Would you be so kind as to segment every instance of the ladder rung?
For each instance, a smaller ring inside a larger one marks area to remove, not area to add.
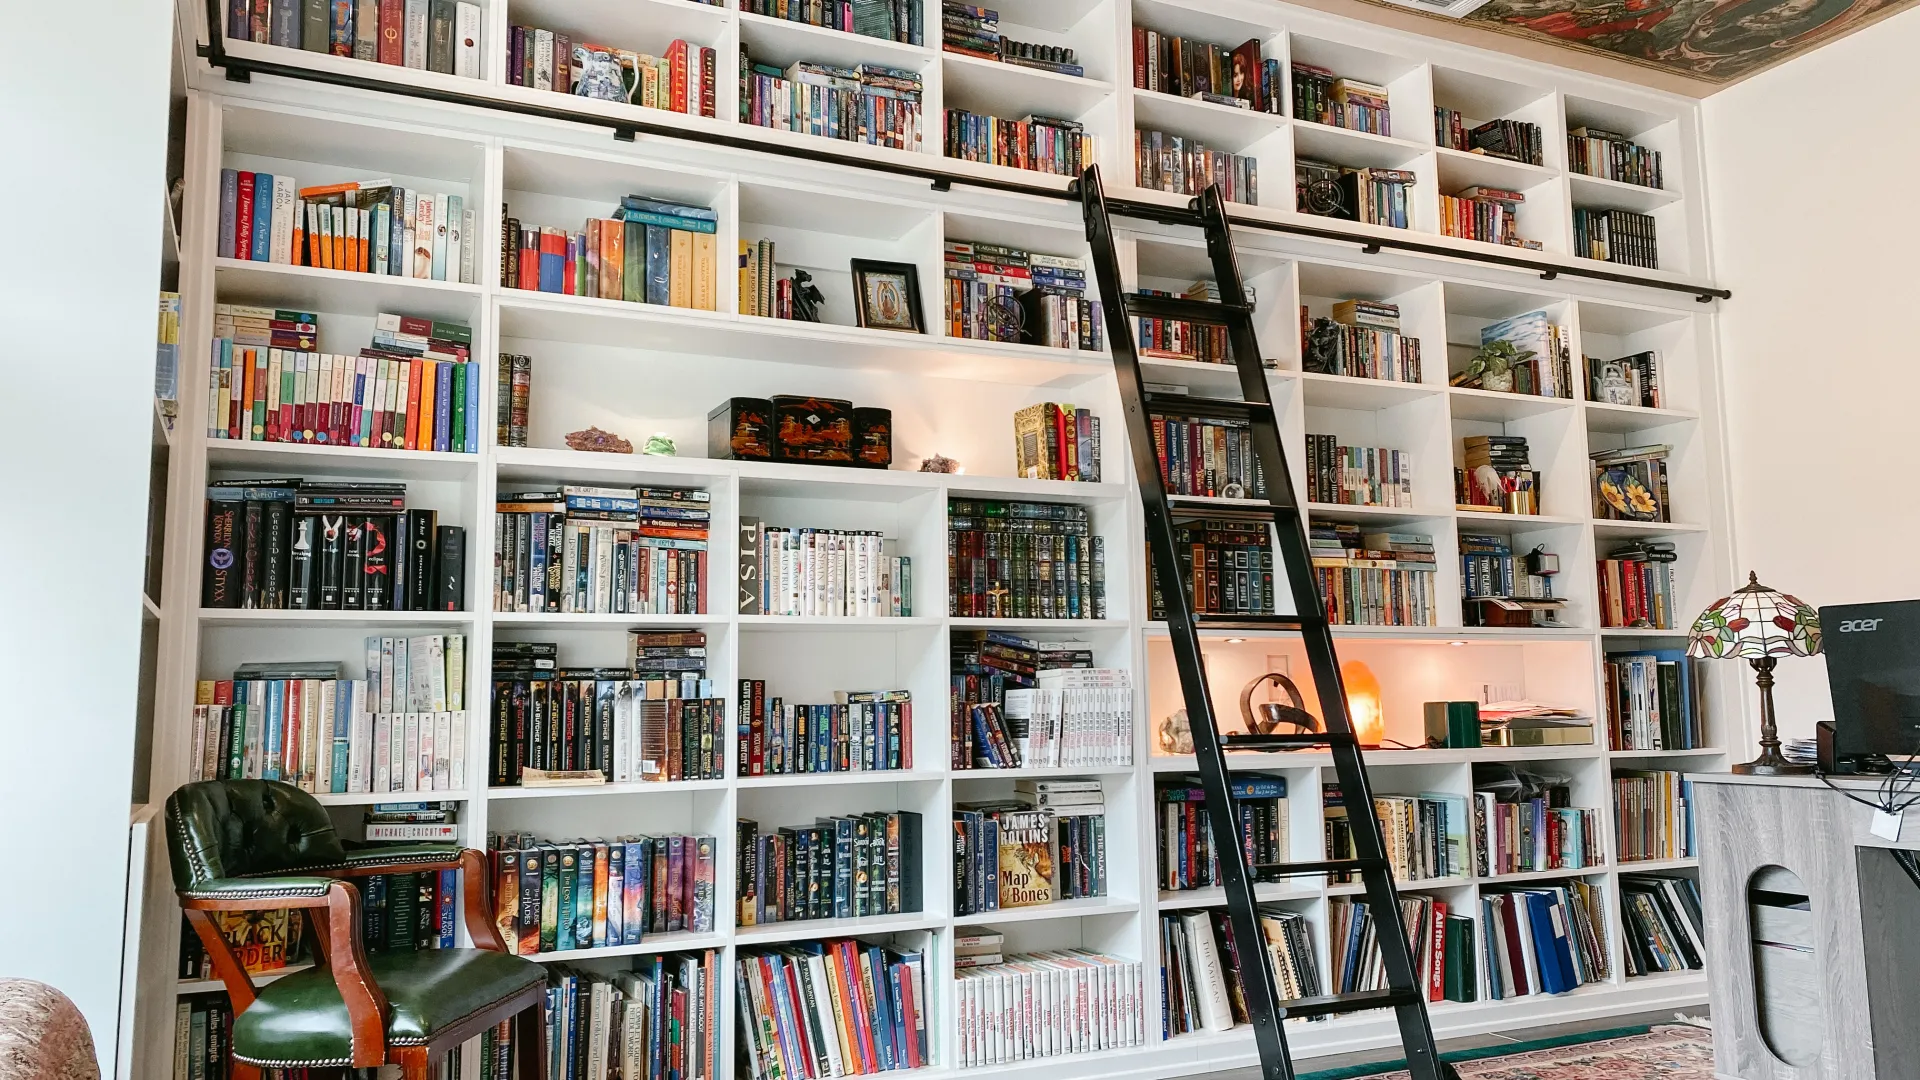
[[[1297,507],[1274,504],[1262,499],[1229,498],[1169,495],[1166,500],[1172,516],[1187,518],[1198,516],[1251,520],[1289,520],[1299,512]]]
[[[1293,733],[1249,734],[1228,734],[1221,737],[1222,748],[1229,750],[1283,750],[1311,746],[1325,746],[1358,745],[1355,736],[1350,732],[1297,732]]]
[[[1161,318],[1207,323],[1224,324],[1236,317],[1250,314],[1251,308],[1244,304],[1220,303],[1176,297],[1146,296],[1127,293],[1125,300],[1128,314],[1138,317]]]
[[[1261,411],[1271,412],[1271,404],[1234,399],[1196,397],[1188,395],[1143,393],[1143,402],[1149,413],[1213,417],[1251,417]]]
[[[1288,1018],[1302,1018],[1347,1013],[1417,1004],[1422,1000],[1416,991],[1409,989],[1382,989],[1312,997],[1278,1002],[1281,1013]]]
[[[1335,873],[1364,873],[1371,869],[1387,871],[1390,864],[1384,859],[1349,858],[1345,859],[1251,864],[1249,868],[1263,882],[1272,878]]]
[[[1194,613],[1193,618],[1195,626],[1200,629],[1287,630],[1301,630],[1309,626],[1317,626],[1324,622],[1324,617],[1290,615],[1254,614]]]

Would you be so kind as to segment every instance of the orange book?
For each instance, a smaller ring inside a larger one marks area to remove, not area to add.
[[[402,449],[416,449],[418,445],[417,439],[420,428],[420,413],[422,372],[425,362],[420,360],[407,361],[407,411],[405,436]]]
[[[338,194],[343,194],[357,191],[360,186],[358,182],[346,182],[337,184],[306,187],[298,190],[298,198],[302,200],[318,199]]]
[[[417,432],[417,441],[413,448],[420,450],[432,450],[434,445],[435,408],[437,388],[436,381],[441,375],[444,365],[437,361],[422,359],[415,362],[422,368],[420,383],[420,404],[421,414]]]
[[[621,222],[609,220],[600,223],[599,294],[602,298],[619,300],[624,298],[623,256],[624,242],[624,228]]]
[[[667,108],[685,113],[691,111],[688,106],[689,68],[689,45],[684,39],[676,39],[668,45],[667,52],[670,68],[670,86],[668,100],[665,104]]]

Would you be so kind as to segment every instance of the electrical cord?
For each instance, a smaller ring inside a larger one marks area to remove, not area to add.
[[[1920,805],[1920,792],[1914,792],[1916,782],[1920,782],[1920,773],[1914,770],[1915,761],[1920,759],[1920,748],[1916,748],[1901,766],[1889,772],[1877,789],[1879,796],[1877,801],[1867,799],[1834,784],[1826,773],[1816,770],[1815,775],[1825,786],[1849,799],[1882,813],[1900,815],[1913,806]]]

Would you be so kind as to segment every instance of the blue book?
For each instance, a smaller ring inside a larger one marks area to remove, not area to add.
[[[267,711],[263,719],[263,736],[266,750],[262,763],[261,779],[278,780],[282,778],[281,762],[285,704],[285,683],[280,680],[268,680],[266,684],[268,697]]]
[[[456,870],[446,869],[438,872],[439,876],[436,894],[438,945],[442,950],[455,948],[455,900],[457,893]]]
[[[621,201],[621,210],[646,211],[681,219],[711,222],[717,222],[717,211],[711,208],[688,205],[636,195],[627,195]]]
[[[1503,1000],[1505,995],[1496,942],[1501,933],[1495,905],[1491,897],[1483,897],[1481,901],[1482,913],[1481,925],[1483,929],[1481,945],[1483,954],[1482,963],[1486,972],[1489,997],[1495,1000]]]
[[[822,819],[821,825],[828,830],[832,840],[833,918],[850,918],[854,916],[853,901],[853,879],[855,831],[855,820],[850,817]]]
[[[237,226],[238,171],[234,169],[221,169],[220,219],[217,255],[222,258],[234,258]]]
[[[615,213],[618,219],[643,225],[711,234],[717,232],[717,221],[709,219],[697,219],[645,210],[624,207]]]
[[[271,253],[271,220],[273,193],[273,176],[265,173],[256,173],[254,181],[253,218],[250,241],[251,252],[246,257],[253,261],[269,261]]]
[[[466,416],[466,441],[464,453],[478,453],[478,401],[480,382],[480,372],[477,362],[470,361],[464,365],[467,373]]]
[[[579,843],[576,849],[577,856],[576,863],[577,882],[575,890],[575,925],[574,936],[577,948],[589,948],[595,945],[594,926],[596,849],[592,843]]]
[[[623,914],[622,939],[624,945],[638,945],[645,928],[644,911],[649,899],[649,876],[651,860],[643,842],[634,841],[622,844],[625,876],[623,892],[627,910]]]
[[[606,942],[609,947],[619,946],[625,942],[624,909],[624,845],[618,842],[607,844],[606,863],[607,890],[606,917]]]
[[[1576,985],[1571,978],[1571,958],[1566,952],[1564,933],[1556,930],[1555,903],[1550,893],[1530,891],[1515,895],[1527,905],[1529,928],[1542,988],[1548,993],[1564,993]]]
[[[556,902],[554,951],[568,951],[577,947],[574,934],[575,891],[578,879],[576,850],[569,844],[548,849],[547,865],[553,872]]]
[[[887,985],[885,955],[878,945],[870,945],[863,952],[861,959],[864,966],[863,978],[871,977],[873,988],[873,1040],[882,1071],[891,1071],[897,1067],[895,1055],[897,1047],[891,1000]]]
[[[331,756],[330,775],[330,792],[335,793],[347,792],[348,754],[354,681],[343,679],[336,681],[334,715],[332,719],[330,752]]]
[[[646,302],[651,304],[666,305],[670,302],[670,268],[671,230],[657,225],[649,225],[646,229]]]
[[[1353,985],[1359,964],[1359,956],[1363,933],[1363,929],[1369,905],[1357,902],[1352,905],[1353,912],[1345,945],[1345,958],[1342,969],[1346,974],[1339,989],[1339,993],[1348,993],[1353,991]]]
[[[565,280],[566,256],[564,252],[549,252],[542,250],[538,255],[539,262],[538,289],[543,292],[558,293],[567,292]]]
[[[389,201],[391,207],[388,228],[387,261],[385,271],[389,276],[407,276],[406,266],[410,259],[405,237],[405,207],[411,205],[412,191],[396,185],[391,190]]]
[[[248,709],[247,702],[247,690],[250,683],[246,680],[235,680],[233,686],[232,727],[229,754],[227,778],[232,779],[246,778],[244,771],[246,717]]]
[[[445,362],[436,362],[433,450],[445,452],[450,449],[450,421],[452,382],[455,366]]]

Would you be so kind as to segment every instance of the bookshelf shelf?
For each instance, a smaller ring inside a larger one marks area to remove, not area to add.
[[[1434,148],[1443,193],[1451,194],[1460,187],[1479,185],[1528,193],[1559,178],[1558,171],[1543,166],[1440,146]],[[1529,235],[1528,239],[1543,239]]]
[[[615,629],[638,628],[654,630],[679,629],[711,629],[724,626],[728,620],[722,615],[659,615],[637,614],[494,612],[491,619],[495,626],[558,629]]]
[[[1501,532],[1526,530],[1554,526],[1582,526],[1587,519],[1543,514],[1534,515],[1514,514],[1491,511],[1456,509],[1455,516],[1463,528],[1490,529]]]
[[[219,978],[191,980],[183,979],[176,982],[175,991],[178,996],[184,996],[206,993],[225,993],[225,984]],[[299,972],[308,970],[314,965],[306,962],[289,964],[279,969],[252,973],[250,977],[253,983],[257,986],[274,981]]]
[[[864,64],[879,64],[909,70],[923,70],[935,56],[928,48],[735,10],[741,38],[755,62],[774,64],[783,68],[798,60],[854,67]]]
[[[956,926],[985,926],[1098,916],[1128,914],[1136,912],[1140,906],[1137,902],[1102,896],[1059,901],[1049,904],[1003,909],[957,916],[953,920]]]
[[[314,796],[324,806],[362,806],[380,803],[423,801],[465,803],[470,801],[470,795],[466,791],[376,792],[323,793]]]
[[[1589,867],[1517,872],[1479,877],[1472,879],[1478,885],[1509,885],[1560,880],[1571,877],[1602,876],[1611,868],[1601,864]]]
[[[398,478],[424,481],[469,480],[478,472],[480,455],[297,443],[253,442],[204,438],[206,463],[214,469],[255,469],[318,472],[353,478]]]
[[[1226,906],[1225,891],[1221,886],[1189,890],[1159,890],[1157,904],[1161,910]],[[1324,894],[1318,885],[1305,887],[1269,882],[1255,884],[1256,899],[1262,902],[1317,899]]]
[[[532,954],[529,958],[539,962],[569,962],[628,956],[648,955],[665,952],[703,950],[724,947],[725,936],[715,933],[669,932],[644,935],[639,944],[555,951]]]
[[[1663,759],[1673,759],[1696,758],[1724,756],[1727,752],[1724,748],[1711,747],[1695,749],[1644,750],[1609,750],[1609,757],[1614,760]]]
[[[1293,126],[1295,156],[1327,161],[1348,167],[1405,168],[1431,152],[1434,148],[1404,139],[1378,135],[1356,129],[1336,127],[1311,121],[1295,120]]]
[[[1445,387],[1422,383],[1404,382],[1311,372],[1303,372],[1296,375],[1303,392],[1305,404],[1310,407],[1372,411],[1396,407],[1410,402],[1432,400],[1446,393]]]
[[[1648,187],[1571,171],[1567,173],[1574,205],[1626,209],[1641,213],[1647,213],[1677,203],[1682,197],[1678,191]]]
[[[855,935],[877,935],[913,930],[927,930],[943,927],[948,920],[922,912],[902,914],[838,919],[804,920],[737,927],[733,935],[736,946],[764,945],[819,938]]]
[[[589,34],[587,39],[658,55],[667,43],[678,38],[710,47],[716,47],[731,24],[731,5],[714,5],[677,0],[582,0],[512,0],[507,6],[511,23],[567,32],[571,38]]]
[[[1075,778],[1105,776],[1131,776],[1137,771],[1135,766],[1033,766],[999,769],[951,769],[949,775],[954,782],[1062,778]]]
[[[1689,634],[1689,630],[1685,628],[1660,629],[1640,628],[1606,627],[1600,631],[1603,637],[1614,639],[1645,639],[1666,638],[1685,639]]]
[[[1690,410],[1621,405],[1593,402],[1584,402],[1588,431],[1628,434],[1652,428],[1697,421],[1700,415]]]
[[[396,611],[272,610],[257,610],[200,608],[197,621],[204,627],[284,628],[323,627],[341,629],[372,629],[402,626],[433,627],[460,627],[477,621],[475,612]]]
[[[1607,539],[1633,539],[1702,532],[1707,529],[1700,524],[1664,522],[1645,522],[1621,520],[1596,520],[1592,522],[1596,537]]]
[[[941,53],[945,105],[1014,120],[1032,112],[1078,119],[1112,97],[1115,87],[1106,81],[952,53]]]
[[[1135,88],[1132,92],[1136,128],[1143,130],[1160,130],[1170,134],[1199,139],[1209,148],[1244,154],[1257,144],[1285,130],[1290,121],[1280,115],[1222,105],[1202,100]]]
[[[1506,423],[1541,415],[1573,410],[1579,403],[1569,399],[1500,392],[1461,387],[1450,387],[1448,391],[1450,412],[1455,419]]]
[[[742,790],[753,789],[804,788],[824,786],[939,782],[945,774],[939,771],[916,769],[908,770],[838,771],[765,776],[738,777],[737,784]]]
[[[672,795],[690,792],[724,790],[729,786],[726,780],[699,780],[695,781],[634,782],[572,787],[494,787],[486,789],[486,798],[493,801],[504,801],[557,798],[585,798],[605,796]]]
[[[1699,864],[1697,857],[1657,860],[1622,860],[1617,868],[1621,874],[1628,874],[1646,872],[1657,872],[1696,868]]]
[[[890,617],[858,616],[807,616],[741,615],[736,617],[740,629],[747,631],[794,633],[867,633],[877,631],[912,630],[940,627],[945,621],[938,617],[924,616]]]
[[[319,313],[353,314],[369,317],[380,312],[402,309],[426,318],[472,319],[483,292],[480,285],[233,259],[215,259],[216,286],[222,302],[288,306],[302,304]]]
[[[1015,632],[1032,632],[1044,634],[1070,634],[1077,631],[1097,631],[1126,629],[1132,624],[1126,619],[1011,619],[955,616],[947,620],[949,627],[958,630],[976,629]]]

